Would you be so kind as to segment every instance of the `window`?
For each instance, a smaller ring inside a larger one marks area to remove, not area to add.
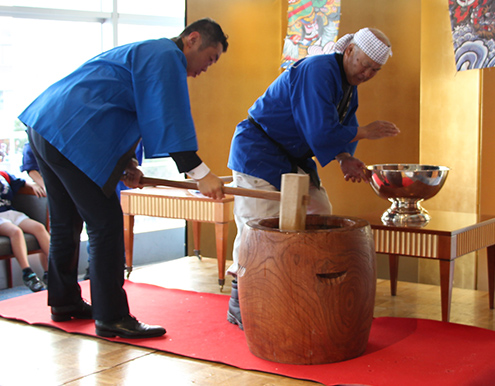
[[[101,51],[101,27],[96,23],[41,20],[33,19],[17,19],[9,17],[0,17],[1,39],[2,52],[0,59],[0,90],[3,94],[3,107],[0,111],[0,141],[10,144],[7,154],[0,167],[16,175],[20,174],[20,166],[22,162],[22,152],[23,146],[27,139],[24,126],[16,119],[20,112],[48,86],[67,74],[83,62]]]
[[[111,11],[112,0],[0,0],[0,6],[12,6],[29,7],[47,9],[58,9],[86,11],[100,11],[107,7],[107,12]],[[167,4],[167,1],[163,2]]]
[[[53,83],[71,72],[84,62],[99,53],[121,44],[153,38],[177,36],[184,28],[185,18],[185,1],[171,0],[87,0],[0,0],[0,168],[26,179],[30,178],[20,173],[23,146],[27,139],[24,126],[17,120],[17,116],[45,89]],[[145,161],[143,166],[145,174],[158,177],[179,179],[183,177],[178,174],[175,164],[168,159]]]

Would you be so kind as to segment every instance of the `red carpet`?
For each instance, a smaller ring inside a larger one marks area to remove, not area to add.
[[[257,358],[249,352],[243,332],[225,320],[229,296],[167,289],[150,285],[126,282],[126,288],[133,314],[139,319],[150,324],[161,324],[169,331],[164,337],[145,340],[109,339],[194,358],[223,363],[244,369],[273,373],[294,378],[311,380],[330,385],[340,384],[381,385],[495,385],[495,332],[479,328],[430,320],[382,317],[374,320],[367,350],[361,357],[338,363],[323,365],[289,365],[270,362]],[[72,333],[94,335],[94,325],[92,321],[75,321],[60,323],[51,322],[46,300],[46,291],[6,300],[0,302],[0,316],[29,323],[53,326]],[[87,282],[82,282],[83,296],[89,299]]]

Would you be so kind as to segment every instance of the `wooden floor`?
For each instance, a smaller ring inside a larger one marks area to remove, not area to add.
[[[0,386],[39,385],[170,385],[176,386],[187,385],[315,385],[316,383],[292,379],[260,372],[246,371],[220,364],[190,359],[178,356],[89,337],[67,334],[51,328],[30,326],[23,323],[8,321],[0,318]],[[175,261],[134,269],[129,280],[174,288],[206,292],[219,293],[216,259],[186,257]],[[439,287],[435,286],[398,282],[398,296],[391,298],[388,280],[378,280],[375,311],[375,317],[386,316],[422,318],[441,320]],[[484,292],[454,288],[452,300],[451,322],[476,326],[495,330],[494,311],[488,308],[488,294]],[[222,293],[230,294],[230,279],[229,277]]]

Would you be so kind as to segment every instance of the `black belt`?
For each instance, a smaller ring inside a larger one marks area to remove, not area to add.
[[[291,164],[291,173],[297,173],[298,166],[301,169],[310,176],[311,182],[318,188],[320,188],[320,180],[317,173],[317,170],[306,166],[306,161],[314,155],[311,150],[304,156],[306,157],[297,158],[293,156],[279,143],[269,136],[263,128],[255,120],[252,116],[248,115],[248,120],[259,130],[273,143],[286,155],[289,160]]]

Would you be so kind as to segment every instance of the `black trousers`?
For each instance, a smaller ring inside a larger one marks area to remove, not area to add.
[[[50,215],[50,230],[51,236],[49,262],[48,302],[49,306],[63,306],[77,303],[81,298],[81,291],[77,278],[80,238],[83,222],[86,223],[90,247],[90,273],[91,299],[94,320],[113,321],[130,313],[126,294],[123,288],[125,263],[125,253],[123,231],[123,216],[119,199],[115,193],[109,198],[104,195],[100,187],[89,178],[47,141],[32,129],[28,128],[29,141],[36,157],[46,186]]]

